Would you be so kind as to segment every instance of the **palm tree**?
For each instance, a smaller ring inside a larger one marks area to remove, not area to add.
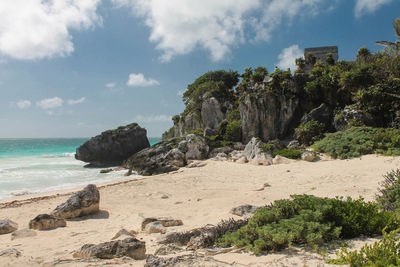
[[[400,49],[400,41],[395,42],[385,41],[378,41],[375,43],[386,47],[387,47],[395,49],[397,51],[399,51]],[[400,18],[396,18],[393,22],[393,27],[394,27],[397,38],[398,39],[400,39]]]

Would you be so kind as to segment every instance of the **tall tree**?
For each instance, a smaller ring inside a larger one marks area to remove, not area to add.
[[[376,43],[383,46],[392,48],[396,50],[396,51],[400,51],[400,41],[393,42],[387,41],[377,41]],[[393,22],[393,27],[394,27],[397,39],[399,39],[400,37],[400,18],[396,18]]]

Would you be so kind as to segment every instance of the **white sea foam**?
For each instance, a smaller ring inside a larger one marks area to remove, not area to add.
[[[100,174],[100,169],[86,168],[82,168],[86,163],[74,159],[73,152],[69,156],[59,157],[44,157],[40,156],[36,157],[4,158],[0,160],[0,200],[14,196],[37,194],[50,192],[58,190],[71,189],[81,187],[91,183],[100,184],[127,179],[124,175],[125,171],[115,171],[105,174]]]

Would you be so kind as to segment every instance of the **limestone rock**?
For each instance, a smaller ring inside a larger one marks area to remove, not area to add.
[[[376,127],[376,124],[372,115],[363,112],[350,107],[345,107],[339,114],[335,115],[333,123],[334,126],[337,131],[341,131],[345,130],[349,127],[351,127],[351,123],[353,122],[357,122],[363,124],[367,126]]]
[[[166,233],[166,230],[162,223],[159,221],[149,222],[145,227],[145,231],[150,234],[153,233],[162,233],[162,234]]]
[[[11,235],[11,240],[13,240],[19,238],[32,237],[37,235],[37,234],[34,230],[28,229],[21,229],[23,230],[18,230],[13,232]]]
[[[90,163],[89,166],[98,167],[120,165],[123,161],[127,159],[132,155],[150,146],[149,142],[146,135],[146,129],[142,128],[135,123],[128,125],[119,127],[118,129],[105,131],[99,135],[92,138],[81,146],[76,151],[75,158],[82,161]]]
[[[7,220],[0,220],[0,235],[5,234],[7,234],[16,231],[18,228],[18,224],[10,220],[6,219]]]
[[[151,218],[145,218],[142,222],[141,229],[144,230],[149,223],[156,222],[158,221],[159,222],[165,227],[178,226],[183,225],[183,224],[182,220],[170,218],[160,217],[162,218],[149,217]]]
[[[306,123],[312,120],[317,121],[321,123],[325,124],[325,126],[329,126],[331,123],[332,115],[330,111],[328,106],[324,103],[319,106],[319,107],[312,109],[309,113],[304,115],[301,121],[301,123]]]
[[[318,158],[317,154],[313,152],[309,151],[307,151],[302,154],[302,160],[304,160],[310,162],[316,161]]]
[[[80,250],[75,252],[73,255],[76,258],[89,258],[94,257],[104,259],[109,259],[123,257],[125,256],[130,257],[136,260],[140,260],[145,258],[146,249],[145,246],[145,242],[140,241],[135,238],[127,238],[123,240],[118,240],[97,244],[99,245],[89,244],[83,245]]]
[[[127,230],[123,228],[124,229],[122,229],[116,233],[112,239],[112,240],[120,238],[122,236],[135,237],[137,233],[137,232],[133,230],[129,231],[127,231]]]
[[[209,154],[209,158],[213,158],[217,156],[219,153],[230,154],[233,150],[232,148],[228,147],[219,147],[221,148],[216,148],[212,150]]]
[[[264,153],[259,154],[255,155],[255,157],[250,160],[249,161],[250,164],[255,165],[260,165],[267,166],[272,165],[273,161],[272,157],[271,156]]]
[[[253,215],[254,213],[258,208],[259,207],[251,205],[245,204],[247,205],[242,205],[231,209],[230,213],[235,215],[243,217],[247,217]]]
[[[274,159],[273,157],[273,163],[274,165],[283,164],[288,164],[292,162],[293,161],[285,157],[278,155],[276,155]]]
[[[100,170],[101,175],[102,174],[105,174],[113,171],[113,169],[111,168],[106,168],[108,169],[104,169]]]
[[[202,104],[201,113],[202,121],[203,119],[204,128],[216,129],[219,124],[225,119],[225,115],[221,110],[221,106],[217,99],[213,97],[212,97],[205,99]]]
[[[22,253],[18,250],[14,248],[11,248],[7,249],[0,251],[0,256],[9,256],[18,257],[22,255]]]
[[[32,219],[29,223],[29,227],[30,229],[43,230],[47,230],[54,229],[60,227],[65,227],[66,225],[66,220],[61,218],[57,218],[53,216],[46,214],[41,214]]]
[[[82,190],[73,194],[65,203],[59,205],[55,209],[51,214],[56,217],[66,219],[75,218],[92,214],[98,212],[99,210],[100,194],[96,186],[91,183]]]
[[[185,154],[186,160],[199,160],[206,159],[208,155],[209,149],[209,148],[203,137],[197,136],[193,134],[188,134],[185,138],[186,143],[187,141],[187,151]]]
[[[167,255],[174,254],[183,250],[181,247],[175,245],[167,244],[169,245],[164,245],[156,250],[154,254],[155,255]]]

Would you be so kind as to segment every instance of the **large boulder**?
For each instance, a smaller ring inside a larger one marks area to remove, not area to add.
[[[75,158],[82,161],[90,163],[87,167],[103,167],[120,165],[121,163],[132,155],[150,146],[149,142],[146,135],[147,131],[135,123],[129,125],[120,127],[117,129],[105,131],[99,135],[92,138],[81,146],[77,148]]]
[[[225,115],[221,110],[221,106],[217,99],[213,97],[212,97],[205,99],[203,103],[202,104],[201,115],[205,129],[209,128],[210,129],[216,129],[219,124],[225,119]]]
[[[6,219],[7,220],[0,220],[0,235],[3,234],[7,234],[16,231],[18,228],[18,224],[10,220]]]
[[[319,107],[312,109],[309,113],[305,114],[301,120],[301,123],[306,123],[312,120],[317,121],[324,124],[328,127],[331,123],[332,115],[330,110],[328,106],[324,103],[319,106]]]
[[[73,194],[65,203],[61,204],[55,208],[51,215],[58,218],[70,219],[88,215],[98,212],[99,210],[100,194],[96,186],[92,184],[88,184],[84,189]]]
[[[65,227],[66,225],[66,220],[61,218],[57,218],[53,216],[46,214],[41,214],[32,219],[29,223],[29,227],[30,229],[43,230],[49,230],[54,229],[60,227]]]
[[[132,237],[122,240],[118,240],[97,244],[99,245],[90,244],[86,244],[82,246],[80,250],[77,251],[72,255],[76,258],[90,258],[94,257],[104,259],[109,259],[123,257],[125,256],[130,257],[136,260],[140,260],[145,258],[146,249],[145,246],[145,242],[137,240],[137,239]]]
[[[345,130],[353,125],[357,125],[359,124],[373,127],[377,127],[371,114],[360,111],[351,107],[346,106],[341,112],[335,115],[333,123],[334,126],[337,131],[341,131]]]
[[[152,175],[169,172],[177,170],[181,167],[186,166],[188,160],[199,160],[207,158],[209,148],[204,139],[205,138],[192,134],[186,136],[181,138],[173,138],[159,143],[152,147],[143,150],[131,156],[128,160],[124,162],[124,167],[130,169],[128,174],[135,170],[138,174],[147,176],[148,175]]]

